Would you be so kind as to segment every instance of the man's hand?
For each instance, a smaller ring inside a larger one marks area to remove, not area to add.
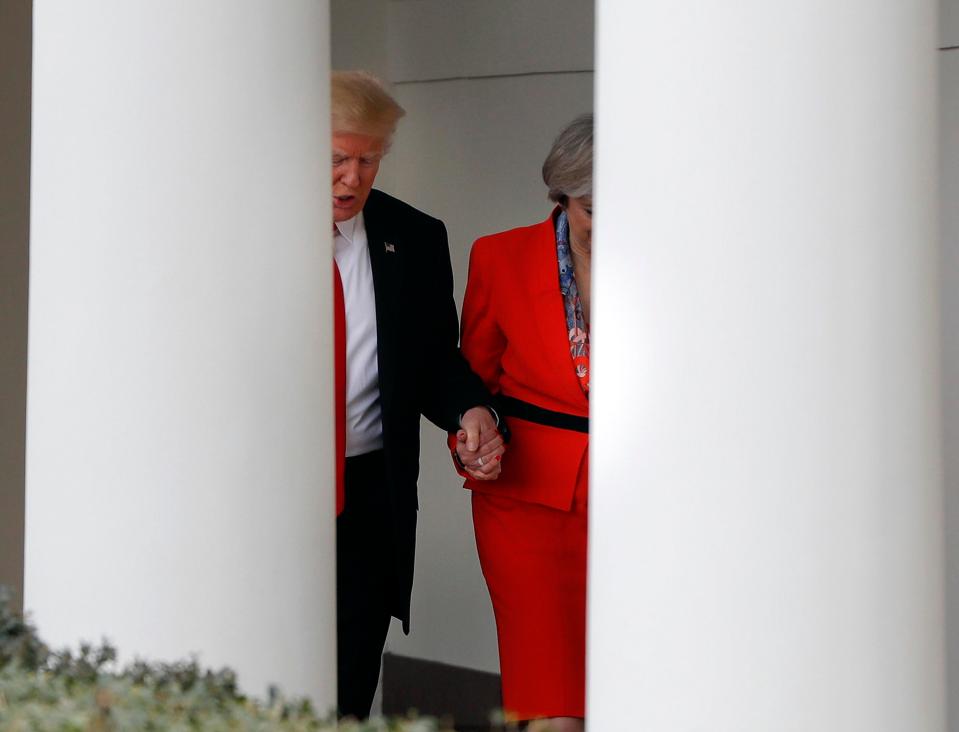
[[[496,423],[491,414],[485,407],[474,407],[463,414],[460,423],[461,428],[457,433],[456,453],[466,472],[475,480],[495,480],[502,470],[501,459],[505,451],[504,441],[496,427]]]

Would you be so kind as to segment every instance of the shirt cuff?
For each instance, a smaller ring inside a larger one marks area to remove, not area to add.
[[[495,425],[498,429],[500,425],[500,418],[498,413],[492,406],[488,405],[476,405],[483,407],[489,411],[495,422]],[[463,413],[458,416],[458,423],[462,428],[462,423]]]

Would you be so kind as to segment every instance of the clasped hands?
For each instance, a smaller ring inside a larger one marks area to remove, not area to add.
[[[505,451],[505,443],[489,410],[484,407],[473,407],[464,413],[460,421],[460,428],[456,435],[456,454],[463,469],[475,480],[496,480],[502,469],[501,459]]]

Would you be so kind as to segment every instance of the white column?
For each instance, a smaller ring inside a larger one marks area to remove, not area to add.
[[[595,328],[591,502],[589,716],[591,730],[644,730],[901,732],[944,729],[942,538],[937,291],[936,8],[933,0],[907,0],[878,7],[872,0],[767,0],[633,3],[599,0],[598,10]]]
[[[942,170],[941,192],[942,272],[941,276],[943,355],[943,428],[946,523],[946,613],[948,672],[947,696],[949,700],[950,729],[959,732],[959,448],[959,321],[959,195],[959,0],[943,0],[941,5],[940,46],[946,50],[940,51],[940,130]]]
[[[309,693],[322,711],[335,701],[331,332],[328,147],[328,4],[321,0],[206,0],[202,2],[35,0],[34,87],[25,600],[44,637],[59,645],[107,635],[124,654],[169,659],[197,651],[205,665],[228,664],[239,672],[242,688],[259,695],[271,681],[291,693]]]

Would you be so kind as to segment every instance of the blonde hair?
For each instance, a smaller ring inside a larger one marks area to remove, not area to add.
[[[578,198],[592,194],[593,142],[593,114],[584,114],[575,119],[559,133],[543,165],[542,172],[543,179],[549,189],[548,194],[549,199],[565,206],[569,198]]]
[[[384,84],[371,73],[363,71],[334,71],[331,76],[331,120],[333,133],[341,132],[367,135],[382,139],[388,148],[399,119],[405,115],[405,111],[386,90]]]

